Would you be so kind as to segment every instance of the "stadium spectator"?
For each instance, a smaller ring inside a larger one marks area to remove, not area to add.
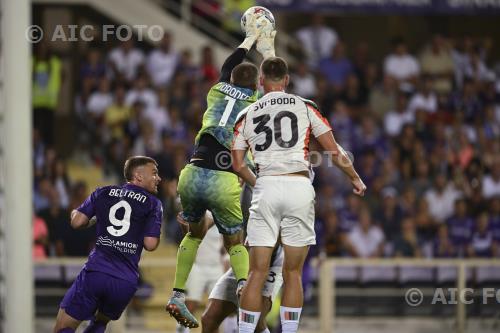
[[[339,232],[339,226],[338,219],[337,215],[335,211],[330,211],[323,216],[325,216],[324,225],[324,229],[322,233],[322,239],[320,242],[323,248],[322,248],[321,252],[328,257],[340,256],[341,252],[341,244]]]
[[[445,223],[438,226],[438,231],[433,244],[433,256],[437,258],[448,258],[456,256],[456,250],[452,242],[448,232],[448,227]]]
[[[483,195],[486,200],[491,198],[500,196],[500,158],[497,154],[497,156],[491,170],[491,172],[489,175],[485,175],[483,179],[482,184]]]
[[[33,260],[38,261],[45,259],[47,257],[46,248],[48,244],[48,236],[49,236],[47,227],[44,220],[34,214],[32,223],[33,237],[33,245],[32,254]]]
[[[455,201],[455,213],[451,217],[447,219],[446,223],[448,227],[449,233],[450,238],[453,243],[459,257],[465,257],[467,254],[467,249],[471,242],[472,236],[474,229],[474,221],[468,214],[467,209],[467,205],[466,200],[462,198]]]
[[[431,114],[437,112],[438,108],[438,100],[436,95],[433,90],[433,79],[427,76],[421,78],[420,85],[421,87],[418,92],[413,95],[409,102],[408,106],[408,110],[414,118],[417,111],[424,111]]]
[[[143,51],[135,47],[135,42],[132,37],[121,42],[119,46],[113,49],[110,53],[108,57],[109,68],[111,69],[110,75],[116,82],[123,83],[131,83],[144,68],[145,57]]]
[[[417,78],[420,72],[420,68],[418,62],[414,56],[408,53],[407,46],[403,38],[399,37],[393,38],[393,52],[386,57],[384,61],[384,74],[388,75],[397,80],[401,88],[405,90],[412,89],[417,80]]]
[[[166,89],[157,91],[158,100],[158,104],[155,108],[147,109],[144,114],[144,119],[149,120],[152,124],[157,135],[160,135],[172,127],[171,122],[170,115],[168,109],[168,97]]]
[[[140,75],[135,81],[133,89],[129,91],[126,95],[125,100],[125,104],[129,106],[133,105],[137,102],[141,102],[144,106],[146,112],[150,112],[157,107],[158,103],[158,98],[155,92],[150,88],[148,83],[148,79],[146,75]]]
[[[353,72],[353,67],[351,61],[347,58],[346,53],[346,47],[343,41],[338,41],[333,49],[330,56],[322,59],[319,63],[319,68],[321,68],[321,74],[325,77],[328,82],[333,88],[334,92],[338,94],[344,91],[347,81],[348,76]]]
[[[471,79],[466,79],[463,83],[463,87],[461,91],[456,91],[451,95],[450,102],[450,106],[452,111],[456,113],[461,113],[465,121],[469,122],[473,122],[476,116],[477,116],[481,113],[483,105],[482,104],[477,91],[477,85]]]
[[[439,223],[443,223],[453,214],[455,202],[460,196],[460,192],[455,189],[454,185],[449,183],[445,174],[439,173],[435,178],[433,187],[425,192],[424,196],[428,204],[431,216]]]
[[[384,75],[382,83],[377,85],[370,91],[369,100],[369,105],[371,110],[378,120],[380,121],[384,119],[387,112],[395,110],[396,106],[396,102],[397,92],[396,81],[392,77],[388,75]]]
[[[472,235],[470,244],[467,250],[469,257],[484,257],[488,258],[493,256],[496,252],[495,247],[496,246],[493,239],[493,234],[489,225],[489,219],[487,213],[483,213],[476,218],[476,225],[475,230]]]
[[[213,50],[210,46],[207,45],[202,48],[201,53],[201,60],[200,64],[201,74],[201,80],[208,83],[208,84],[212,85],[216,82],[219,77],[219,71],[217,66],[214,61]]]
[[[332,28],[324,24],[324,17],[319,14],[314,14],[311,19],[312,23],[310,26],[306,26],[298,30],[295,35],[300,42],[305,53],[308,65],[312,68],[317,69],[320,60],[330,56],[339,39],[336,31]]]
[[[359,214],[359,225],[354,226],[354,227],[349,234],[347,239],[349,244],[347,248],[349,252],[353,257],[366,258],[376,258],[382,256],[384,248],[384,235],[381,229],[377,226],[372,224],[370,213],[364,208]]]
[[[469,52],[468,56],[468,60],[465,64],[464,70],[464,74],[465,78],[470,79],[477,83],[483,83],[487,81],[494,81],[496,75],[490,70],[489,70],[480,55],[480,50],[476,47],[477,48],[472,48]]]
[[[113,102],[113,96],[110,89],[110,81],[104,77],[99,80],[98,86],[98,90],[92,93],[89,97],[86,108],[88,112],[94,120],[99,122],[102,118],[105,111]]]
[[[398,93],[396,101],[396,106],[394,110],[390,110],[385,114],[384,119],[384,126],[385,132],[388,136],[393,137],[397,137],[401,132],[405,124],[412,123],[414,119],[410,113],[407,108],[407,96],[403,93]]]
[[[61,58],[53,54],[49,49],[47,40],[36,44],[34,55],[31,62],[33,79],[32,90],[32,98],[34,126],[39,130],[43,138],[44,142],[50,145],[53,144],[54,113],[59,104],[59,96],[63,80],[63,71]]]
[[[47,252],[52,256],[56,254],[56,250],[55,245],[58,239],[59,239],[65,235],[61,235],[61,233],[65,229],[64,225],[68,223],[69,216],[69,212],[61,206],[61,201],[57,192],[53,192],[50,198],[50,204],[48,208],[44,209],[39,212],[39,216],[45,221],[46,226],[48,230],[48,239],[49,243],[45,246],[48,250]]]
[[[342,144],[345,149],[349,150],[354,148],[354,142],[355,124],[349,114],[349,110],[345,104],[345,103],[339,100],[335,103],[334,110],[329,118],[330,123],[335,124],[336,137]]]
[[[292,92],[297,95],[302,96],[309,99],[315,97],[317,92],[316,84],[316,80],[312,72],[310,72],[306,62],[302,62],[297,65],[296,72],[291,75]]]
[[[423,74],[433,79],[433,90],[440,94],[447,94],[451,92],[453,85],[454,70],[455,70],[452,56],[450,50],[450,46],[444,36],[440,34],[436,34],[432,37],[430,45],[426,46],[420,55],[419,59]]]
[[[55,245],[57,256],[67,256],[80,257],[87,256],[93,247],[95,235],[95,226],[82,230],[77,233],[73,232],[70,223],[65,222],[62,226],[56,236]],[[85,183],[79,182],[73,186],[71,194],[71,202],[69,208],[71,210],[79,206],[85,199],[87,195],[87,188]]]
[[[432,241],[437,231],[438,225],[431,215],[430,215],[428,202],[422,197],[418,196],[418,202],[416,212],[414,219],[417,230],[417,233],[420,239],[424,242]]]
[[[179,60],[174,76],[179,75],[183,76],[186,80],[193,81],[197,80],[200,75],[200,69],[197,65],[193,63],[193,55],[191,49],[185,49],[180,53]]]
[[[347,77],[345,83],[345,90],[339,95],[339,99],[343,101],[349,108],[351,112],[351,114],[355,119],[358,118],[365,113],[366,110],[363,108],[366,106],[368,98],[368,93],[365,87],[360,83],[360,79],[358,77],[355,73],[350,73]]]
[[[59,199],[60,203],[63,208],[67,208],[69,205],[69,194],[70,182],[69,177],[67,173],[67,167],[65,162],[62,159],[58,158],[52,163],[51,178],[52,182],[54,186],[55,191]]]
[[[106,64],[102,59],[102,55],[97,48],[93,47],[88,50],[87,56],[80,69],[80,79],[83,81],[88,81],[91,90],[97,89],[101,80],[106,74]]]
[[[401,209],[398,204],[397,199],[398,193],[396,189],[392,187],[388,187],[383,189],[381,193],[383,198],[381,205],[375,213],[374,218],[381,227],[387,240],[392,242],[400,234],[401,228],[401,221],[403,217],[403,213]]]
[[[424,160],[416,161],[415,170],[415,175],[412,181],[412,187],[415,191],[416,195],[418,198],[422,197],[425,192],[432,186],[430,179],[430,166],[428,161]]]
[[[49,207],[49,201],[52,194],[55,190],[49,178],[45,177],[39,180],[37,184],[33,195],[34,211],[38,212]]]
[[[109,132],[110,139],[116,139],[118,140],[123,138],[125,134],[125,127],[131,116],[132,111],[131,107],[125,104],[125,98],[126,90],[123,85],[120,85],[115,88],[114,93],[114,100],[112,104],[105,110],[104,117],[104,123],[107,128]]]
[[[165,32],[159,44],[148,56],[146,62],[146,68],[154,87],[159,88],[164,88],[170,84],[179,63],[179,56],[175,50],[174,51],[171,45],[172,36],[169,32]]]
[[[494,241],[495,241],[498,250],[500,250],[500,196],[499,196],[492,199],[491,199],[489,207],[490,208],[488,212],[489,214],[489,226],[492,232]],[[497,254],[500,255],[500,251],[497,251]]]
[[[394,241],[394,255],[397,257],[421,257],[422,255],[420,248],[421,242],[416,231],[415,222],[410,218],[406,218],[401,221],[401,233]]]

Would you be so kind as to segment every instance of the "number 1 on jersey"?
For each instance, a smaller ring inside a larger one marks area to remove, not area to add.
[[[220,126],[225,126],[227,122],[228,121],[234,106],[237,100],[229,96],[226,96],[225,98],[228,102],[226,106],[223,114],[220,120],[219,125]]]

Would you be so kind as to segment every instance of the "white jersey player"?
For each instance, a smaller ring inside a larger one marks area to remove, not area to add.
[[[309,178],[308,148],[310,135],[314,135],[322,148],[331,153],[333,163],[343,171],[350,178],[356,194],[363,195],[366,187],[354,169],[351,161],[343,149],[335,142],[331,128],[314,103],[291,94],[284,92],[289,80],[287,64],[282,58],[272,57],[264,60],[261,66],[261,84],[264,88],[265,96],[245,109],[241,118],[236,124],[232,150],[233,168],[254,190],[247,229],[247,235],[250,247],[250,273],[241,297],[239,315],[239,333],[253,333],[260,317],[261,299],[259,293],[266,280],[273,249],[280,236],[284,251],[283,277],[284,281],[282,303],[280,314],[283,333],[293,333],[297,331],[303,303],[301,279],[302,270],[309,246],[315,244],[314,219],[314,203],[315,193]],[[250,148],[256,167],[257,179],[244,162],[245,154]]]

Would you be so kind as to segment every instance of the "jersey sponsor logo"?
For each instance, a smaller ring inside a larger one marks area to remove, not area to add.
[[[279,105],[288,104],[295,105],[296,101],[294,97],[279,97],[277,98],[273,98],[263,102],[256,102],[254,105],[254,111],[261,109],[270,105]]]
[[[242,92],[233,86],[229,84],[223,84],[223,85],[219,87],[219,91],[233,98],[241,100],[246,100],[250,98],[251,97]]]
[[[108,194],[109,196],[120,197],[124,197],[128,198],[144,203],[146,202],[147,198],[145,195],[129,190],[119,189],[111,189],[109,193]]]
[[[136,254],[138,247],[138,245],[134,243],[122,241],[117,241],[109,238],[105,236],[99,236],[97,240],[96,245],[100,245],[114,248],[122,253]]]

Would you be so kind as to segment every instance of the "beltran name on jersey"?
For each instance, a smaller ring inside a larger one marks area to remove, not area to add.
[[[84,269],[91,271],[99,271],[121,279],[136,283],[138,279],[138,266],[144,243],[144,237],[160,237],[163,210],[160,200],[141,187],[131,184],[126,184],[121,186],[108,186],[99,188],[92,193],[77,210],[91,218],[96,215],[96,244],[89,257]]]
[[[234,138],[232,149],[239,150],[251,149],[258,176],[284,174],[310,170],[309,153],[309,141],[311,133],[317,137],[331,130],[329,123],[320,113],[317,107],[313,102],[292,94],[281,92],[271,92],[245,109],[235,125]]]

